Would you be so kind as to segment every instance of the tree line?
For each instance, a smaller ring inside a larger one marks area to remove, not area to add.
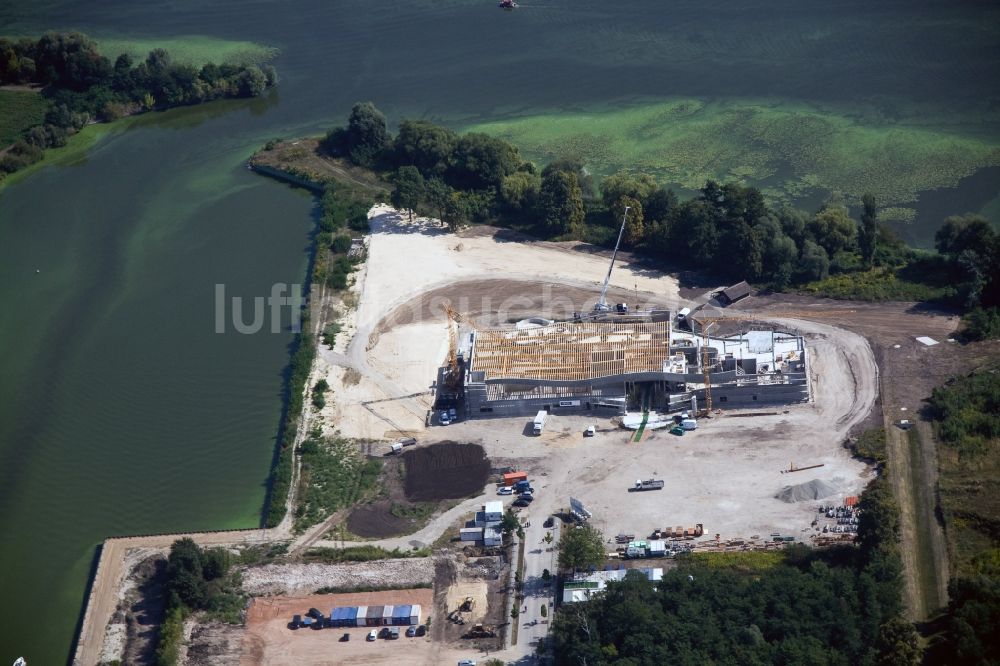
[[[165,49],[153,49],[144,60],[137,63],[127,54],[118,55],[114,62],[99,53],[96,43],[85,35],[75,32],[48,32],[37,40],[0,38],[0,85],[29,84],[45,86],[41,93],[49,100],[50,108],[43,124],[28,129],[23,138],[14,144],[0,160],[0,174],[10,173],[39,160],[45,148],[63,146],[68,137],[93,120],[110,121],[138,112],[199,103],[229,97],[255,97],[276,83],[276,73],[272,66],[206,64],[200,68],[173,62]]]
[[[622,583],[609,583],[606,592],[586,602],[563,605],[554,618],[551,635],[557,664],[598,664],[617,665],[730,663],[735,664],[893,664],[912,666],[920,657],[916,631],[901,618],[901,562],[898,550],[898,516],[888,483],[880,478],[862,496],[858,546],[816,551],[800,545],[787,549],[783,563],[750,571],[708,565],[695,556],[685,556],[654,585],[642,574],[628,575]]]
[[[190,538],[176,540],[172,545],[167,562],[165,588],[165,607],[166,615],[161,629],[156,652],[156,665],[161,666],[172,666],[178,662],[180,647],[183,641],[183,620],[194,611],[206,611],[218,618],[232,622],[239,622],[244,600],[239,591],[238,579],[234,580],[230,575],[232,560],[230,553],[223,548],[202,549]]]
[[[947,218],[937,237],[938,255],[908,248],[889,227],[878,222],[878,205],[873,195],[864,194],[859,219],[854,219],[842,199],[833,197],[812,214],[787,206],[769,204],[758,188],[709,180],[696,196],[682,202],[674,191],[659,186],[650,174],[623,171],[604,178],[597,187],[579,159],[558,159],[540,169],[520,156],[517,146],[482,133],[461,134],[424,120],[402,120],[395,138],[390,134],[385,116],[370,101],[354,105],[347,124],[327,133],[322,147],[329,153],[387,174],[394,187],[391,200],[398,208],[431,213],[453,229],[468,223],[488,223],[522,227],[548,239],[586,238],[613,244],[626,207],[629,211],[622,241],[623,247],[667,263],[693,266],[734,280],[741,279],[780,290],[826,279],[829,275],[863,275],[907,270],[917,281],[933,278],[948,287],[951,304],[977,310],[980,321],[969,337],[994,337],[1000,333],[1000,238],[985,219],[976,215]]]

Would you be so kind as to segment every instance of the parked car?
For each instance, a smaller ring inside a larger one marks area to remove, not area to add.
[[[513,488],[511,487],[504,486],[497,489],[497,495],[513,495]]]
[[[377,632],[375,629],[371,629],[368,633],[366,637],[366,641],[371,642],[372,642],[376,641],[377,637]]]
[[[412,625],[407,628],[406,632],[406,636],[408,637],[412,637],[416,636],[417,628],[415,625]]]
[[[417,629],[417,636],[423,636],[425,635],[427,630],[425,625],[420,625]]]
[[[388,627],[384,627],[378,632],[378,637],[384,639],[389,638],[390,634],[390,630]]]
[[[477,662],[474,660],[463,659],[458,662],[458,666],[476,666]]]
[[[389,632],[387,636],[388,640],[397,640],[400,636],[400,632],[398,627],[389,628]]]
[[[543,526],[545,528],[551,528],[553,527],[555,522],[554,517],[550,516],[544,521]]]
[[[350,633],[345,632],[339,640],[341,641],[339,642],[349,642],[350,640]]]
[[[313,618],[317,620],[322,620],[324,617],[322,613],[318,609],[314,608],[310,608],[307,613],[307,616]]]
[[[521,508],[529,506],[530,502],[521,498],[519,498],[512,503],[512,506]]]
[[[289,629],[296,630],[300,627],[302,619],[301,615],[295,614],[288,626]]]
[[[533,501],[533,495],[530,493],[522,493],[518,498],[519,500],[523,500],[529,503]]]
[[[451,408],[448,410],[448,414],[451,421],[457,421],[458,419],[457,411],[455,408]]]
[[[441,425],[448,425],[452,422],[449,414],[447,410],[441,410],[439,417],[439,421]]]
[[[596,432],[596,428],[593,424],[585,429],[584,434],[585,437],[591,437],[595,436]]]

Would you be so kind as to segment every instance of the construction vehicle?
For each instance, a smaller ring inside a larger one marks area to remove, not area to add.
[[[474,598],[470,596],[465,598],[465,599],[459,608],[459,612],[472,612],[475,607],[476,602]]]
[[[651,479],[649,480],[636,480],[633,487],[629,488],[629,492],[633,492],[657,490],[662,490],[664,486],[664,480],[657,480]]]
[[[466,639],[489,638],[497,637],[496,630],[492,625],[476,624],[461,637]]]
[[[610,263],[608,272],[604,282],[602,288],[599,298],[593,309],[593,313],[607,313],[610,309],[606,301],[606,295],[608,288],[610,279],[626,223],[630,207],[626,206],[624,212],[622,222]],[[625,304],[619,304],[618,311],[623,314],[627,312],[627,306],[623,310],[621,306]]]
[[[537,436],[541,436],[548,414],[545,410],[539,410],[533,422],[533,434]]]

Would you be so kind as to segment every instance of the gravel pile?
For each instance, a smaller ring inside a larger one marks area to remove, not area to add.
[[[309,594],[322,587],[333,587],[352,588],[366,586],[374,587],[412,585],[419,583],[432,583],[434,575],[433,558],[408,558],[339,564],[274,564],[248,568],[243,571],[243,590],[252,595],[295,594]]]
[[[484,557],[466,562],[462,573],[464,577],[471,578],[491,580],[497,580],[502,570],[502,564],[499,557]]]
[[[785,502],[790,503],[802,501],[821,499],[838,493],[837,488],[817,479],[808,482],[792,486],[785,486],[775,497]]]

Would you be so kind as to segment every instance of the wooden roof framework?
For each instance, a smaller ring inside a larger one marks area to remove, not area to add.
[[[485,372],[485,380],[524,379],[559,381],[575,381],[644,372],[663,372],[663,360],[669,355],[670,322],[617,323],[613,322],[584,322],[572,324],[560,324],[525,330],[494,329],[477,331],[472,364],[472,370]]]

